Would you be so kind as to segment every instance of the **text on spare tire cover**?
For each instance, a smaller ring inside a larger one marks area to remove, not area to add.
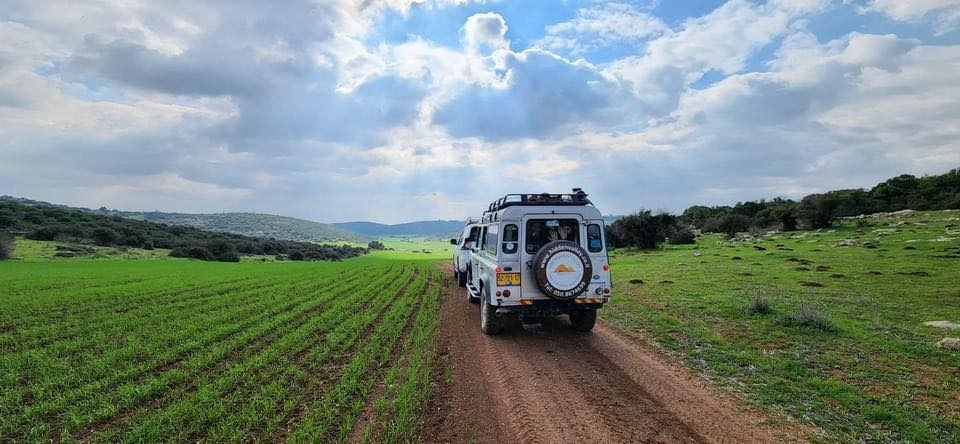
[[[589,279],[584,279],[584,276],[590,277],[592,272],[590,259],[584,255],[582,249],[570,244],[559,243],[555,245],[548,245],[545,254],[541,255],[541,259],[537,266],[546,278],[542,285],[544,291],[557,298],[570,298],[581,294],[589,284]]]

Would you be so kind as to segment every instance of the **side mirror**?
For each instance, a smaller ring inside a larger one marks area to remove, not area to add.
[[[454,238],[450,239],[450,244],[453,245],[457,245],[457,239],[452,239]]]

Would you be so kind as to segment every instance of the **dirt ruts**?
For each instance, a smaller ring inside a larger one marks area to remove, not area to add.
[[[572,330],[564,316],[548,321],[541,332],[525,332],[517,322],[508,322],[505,332],[493,338],[480,332],[478,305],[468,303],[465,292],[448,278],[442,309],[440,352],[444,369],[436,376],[437,386],[431,399],[423,437],[426,442],[532,443],[597,442],[777,442],[802,440],[802,434],[792,429],[763,425],[768,419],[740,408],[732,397],[718,395],[706,386],[706,382],[639,340],[628,338],[600,322],[592,333],[579,333]]]

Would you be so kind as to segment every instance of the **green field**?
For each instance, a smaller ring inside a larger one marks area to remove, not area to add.
[[[960,331],[924,326],[928,320],[960,320],[960,211],[918,213],[908,216],[844,220],[832,230],[773,234],[732,242],[713,235],[700,237],[696,245],[668,246],[649,252],[622,250],[611,254],[616,295],[602,313],[604,320],[656,341],[689,365],[762,409],[783,413],[815,427],[814,437],[843,441],[960,442],[960,353],[935,346],[943,337],[960,337]],[[769,313],[756,313],[750,309],[757,297],[769,302]],[[807,307],[806,316],[797,316],[802,306]]]
[[[375,441],[415,440],[429,389],[435,349],[431,346],[439,321],[440,272],[433,262],[366,257],[337,263],[322,262],[210,263],[186,260],[104,260],[8,261],[0,263],[0,417],[0,441],[39,441],[58,440],[158,442],[171,440],[244,441],[254,440],[343,441],[352,436]]]

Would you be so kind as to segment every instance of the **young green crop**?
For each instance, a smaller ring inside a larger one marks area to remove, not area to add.
[[[433,262],[369,257],[337,263],[257,263],[221,264],[179,260],[131,261],[90,260],[22,261],[0,263],[0,381],[5,389],[0,394],[0,440],[166,441],[171,440],[270,440],[281,438],[317,412],[326,410],[334,392],[347,405],[365,405],[367,378],[344,392],[334,382],[356,374],[358,363],[382,362],[389,341],[398,341],[397,329],[414,321],[414,307],[421,306],[428,276],[436,270]],[[324,431],[296,435],[315,438],[328,435]]]

